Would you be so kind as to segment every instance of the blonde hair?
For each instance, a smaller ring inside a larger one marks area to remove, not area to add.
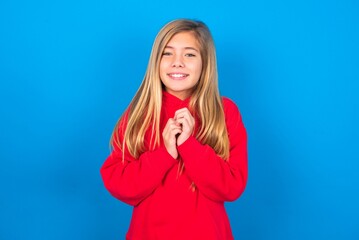
[[[190,110],[195,113],[200,120],[199,127],[196,137],[202,144],[207,144],[212,147],[217,154],[224,159],[227,160],[229,156],[229,140],[226,126],[222,100],[219,94],[217,67],[214,42],[208,27],[203,22],[185,19],[179,19],[168,23],[161,29],[155,39],[146,72],[143,80],[137,92],[131,102],[127,111],[121,117],[118,121],[113,131],[110,143],[114,147],[115,145],[121,149],[124,155],[126,147],[131,155],[137,159],[145,150],[144,139],[147,131],[150,130],[151,135],[149,148],[152,149],[160,145],[160,118],[162,103],[162,84],[159,72],[159,66],[164,49],[173,36],[181,32],[189,32],[193,33],[199,44],[202,61],[202,70],[200,78],[192,94],[189,105]]]

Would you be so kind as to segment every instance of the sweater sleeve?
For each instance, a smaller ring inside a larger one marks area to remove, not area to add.
[[[135,206],[152,193],[161,182],[167,171],[177,162],[168,152],[163,146],[152,151],[148,151],[140,155],[138,159],[133,158],[126,149],[123,162],[123,153],[119,148],[115,147],[102,166],[100,172],[106,189],[116,198],[130,205]]]
[[[192,180],[203,195],[214,201],[233,201],[241,195],[245,188],[248,174],[247,151],[247,136],[245,128],[242,121],[240,113],[236,105],[230,99],[223,99],[226,122],[230,143],[230,155],[227,161],[218,156],[214,150],[208,145],[201,144],[195,137],[191,137],[178,147],[179,153],[184,162],[187,174]]]

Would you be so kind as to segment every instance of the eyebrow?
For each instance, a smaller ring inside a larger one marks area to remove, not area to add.
[[[200,51],[196,48],[192,47],[186,47],[183,49],[189,50],[193,50],[198,52]],[[164,48],[168,48],[173,49],[175,48],[171,46],[167,46]]]

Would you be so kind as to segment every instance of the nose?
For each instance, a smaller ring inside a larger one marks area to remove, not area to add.
[[[183,68],[184,66],[184,62],[182,56],[178,55],[176,56],[175,56],[173,60],[172,67],[179,68]]]

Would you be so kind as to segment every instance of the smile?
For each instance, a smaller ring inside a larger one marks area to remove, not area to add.
[[[169,77],[177,79],[182,79],[188,76],[189,76],[189,74],[179,73],[170,73],[166,75],[170,76]]]

